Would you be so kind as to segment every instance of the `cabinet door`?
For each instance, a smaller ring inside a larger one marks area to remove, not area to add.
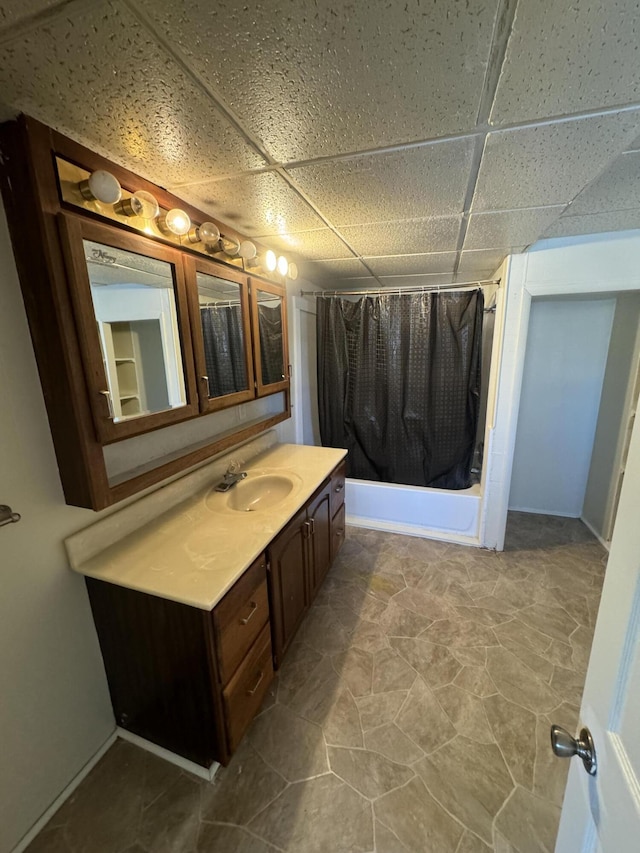
[[[272,622],[274,661],[277,668],[281,664],[283,655],[291,641],[304,615],[309,603],[307,580],[307,543],[310,527],[306,519],[306,509],[303,509],[272,542],[268,549],[270,590],[270,607]]]
[[[192,347],[181,257],[174,249],[112,227],[60,213],[60,228],[91,409],[98,439],[103,444],[136,435],[198,415],[198,405]]]
[[[229,269],[220,264],[190,257],[184,259],[191,326],[193,334],[201,412],[214,411],[251,400],[255,397],[247,275],[242,272]]]
[[[285,289],[277,285],[251,279],[251,305],[253,333],[256,389],[258,397],[289,389],[288,346]]]
[[[310,526],[309,552],[310,552],[309,568],[310,600],[312,601],[319,589],[329,569],[331,562],[331,515],[330,511],[331,491],[331,485],[329,480],[308,505],[307,516]]]
[[[332,541],[331,552],[331,560],[334,560],[343,544],[345,539],[345,504],[343,503],[338,511],[333,518],[331,524],[331,537]]]

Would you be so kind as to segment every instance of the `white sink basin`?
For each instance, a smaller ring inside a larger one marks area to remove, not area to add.
[[[300,482],[300,478],[292,473],[255,473],[249,472],[247,478],[240,481],[226,493],[210,492],[206,500],[207,505],[212,509],[220,511],[245,512],[262,512],[274,508],[290,495]]]

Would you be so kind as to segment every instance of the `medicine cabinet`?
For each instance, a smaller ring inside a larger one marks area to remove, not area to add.
[[[127,225],[126,216],[107,214],[97,203],[93,209],[74,188],[73,178],[107,169],[128,193],[152,193],[162,211],[181,207],[194,224],[210,221],[212,217],[34,120],[23,117],[0,126],[0,182],[66,503],[98,510],[115,503],[250,438],[291,416],[285,290],[283,283],[266,280],[245,269],[242,259],[208,258],[202,248],[174,237],[165,239],[153,228]],[[154,430],[175,431],[179,423],[278,393],[284,398],[276,407],[264,404],[249,421],[241,412],[225,416],[222,431],[212,433],[203,421],[204,439],[184,438],[179,450],[162,436],[159,445],[173,448],[117,478],[109,478],[104,448],[122,440],[140,441],[137,437]],[[218,223],[235,240],[242,236]]]

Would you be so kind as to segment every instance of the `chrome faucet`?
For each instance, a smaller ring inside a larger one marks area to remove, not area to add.
[[[239,471],[240,463],[233,459],[230,463],[222,481],[215,486],[215,491],[224,492],[229,490],[241,480],[247,478],[247,472],[243,472]]]

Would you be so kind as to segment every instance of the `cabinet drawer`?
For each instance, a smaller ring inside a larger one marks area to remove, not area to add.
[[[243,575],[215,608],[213,615],[221,683],[226,685],[269,618],[268,594],[266,578],[266,558],[262,554]]]
[[[334,560],[343,544],[345,539],[345,506],[344,502],[333,518],[331,525],[331,560]]]
[[[269,625],[266,625],[235,674],[223,692],[228,741],[230,753],[234,751],[260,706],[274,675]]]
[[[334,471],[331,476],[331,515],[333,517],[344,502],[344,498],[346,473],[346,461],[343,460],[341,464]]]

